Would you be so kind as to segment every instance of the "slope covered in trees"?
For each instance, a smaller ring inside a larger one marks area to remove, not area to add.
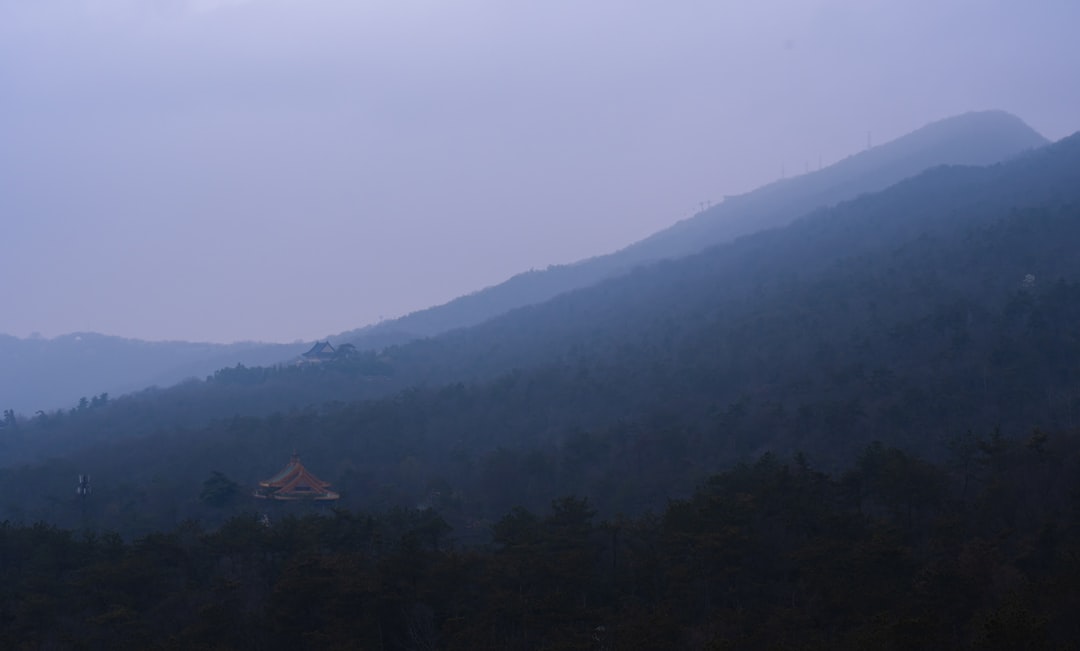
[[[897,140],[853,156],[823,170],[779,182],[733,198],[619,252],[574,264],[521,274],[501,284],[436,307],[336,337],[337,342],[352,340],[362,349],[376,349],[478,323],[518,307],[540,303],[569,290],[585,287],[629,272],[633,267],[660,259],[685,256],[735,237],[786,223],[813,209],[882,188],[930,167],[943,164],[990,164],[1046,143],[1044,139],[1014,116],[994,111],[968,114],[934,123]],[[190,377],[201,378],[221,367],[279,364],[303,351],[304,345],[269,345],[252,343],[223,345],[177,342],[146,342],[89,333],[78,333],[52,339],[21,339],[0,335],[0,408],[27,414],[71,404],[83,396],[123,393],[155,385],[166,387]]]
[[[1072,429],[1080,416],[1080,349],[1075,326],[1080,315],[1080,261],[1070,250],[1080,235],[1080,137],[1073,137],[1009,163],[983,168],[940,168],[873,195],[815,213],[784,229],[758,234],[680,261],[666,262],[457,333],[317,367],[222,370],[212,380],[11,424],[0,441],[8,458],[29,449],[58,459],[0,473],[0,504],[6,517],[75,523],[70,477],[86,471],[98,479],[90,514],[100,523],[134,533],[173,525],[188,516],[220,520],[245,499],[220,507],[199,501],[202,484],[216,470],[245,488],[268,475],[298,448],[320,476],[333,482],[349,509],[437,502],[455,526],[522,505],[535,508],[559,494],[587,494],[604,513],[660,508],[670,496],[684,494],[709,472],[770,449],[787,455],[802,449],[825,468],[842,467],[875,438],[940,459],[965,431],[1023,436],[1033,428]],[[207,425],[192,414],[222,417]],[[276,416],[246,416],[277,407]]]

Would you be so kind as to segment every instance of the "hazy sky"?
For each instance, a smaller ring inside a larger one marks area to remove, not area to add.
[[[0,332],[19,336],[89,331],[144,338],[222,341],[311,339],[439,303],[523,271],[612,251],[692,214],[700,202],[747,190],[823,160],[826,165],[865,147],[867,130],[881,143],[937,119],[979,108],[1012,111],[1052,140],[1080,130],[1080,2],[1065,0],[349,0],[0,0]]]

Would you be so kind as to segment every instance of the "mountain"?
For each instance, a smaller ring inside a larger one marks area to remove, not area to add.
[[[75,405],[81,398],[106,394],[118,395],[155,385],[168,386],[190,377],[202,378],[220,368],[237,364],[254,365],[272,364],[304,351],[304,345],[273,345],[251,342],[228,344],[177,342],[151,342],[91,333],[74,333],[53,338],[19,338],[0,334],[0,407],[27,414]]]
[[[651,261],[689,255],[744,234],[790,222],[815,207],[829,205],[889,185],[938,164],[991,164],[1045,143],[1044,139],[1016,117],[1000,112],[971,113],[937,122],[892,142],[855,155],[825,169],[768,185],[748,194],[732,197],[715,207],[618,252],[569,265],[520,274],[503,283],[426,310],[333,337],[334,342],[353,342],[361,349],[379,349],[482,322],[515,308],[540,303],[560,294],[618,276]],[[150,342],[86,333],[77,333],[53,339],[21,339],[0,335],[0,408],[27,414],[74,405],[82,398],[109,392],[112,396],[153,386],[169,386],[189,378],[203,378],[220,368],[275,364],[296,356],[309,344],[285,345],[246,343],[227,345],[181,342]]]
[[[670,497],[688,494],[707,474],[766,452],[804,455],[819,467],[844,467],[875,439],[941,460],[994,446],[993,436],[1027,437],[1033,428],[1068,430],[1080,424],[1080,341],[1080,259],[1072,250],[1080,237],[1080,134],[1002,163],[984,167],[940,166],[878,192],[815,211],[789,225],[743,237],[695,255],[639,267],[628,274],[444,335],[317,366],[222,370],[211,379],[6,424],[0,442],[4,459],[31,464],[0,469],[0,518],[72,521],[70,477],[84,471],[96,478],[93,518],[129,533],[173,524],[186,517],[220,517],[197,499],[202,481],[216,470],[246,487],[270,474],[295,450],[342,494],[342,507],[369,509],[437,502],[458,524],[496,515],[520,504],[536,509],[558,495],[583,494],[608,514],[662,507]]]
[[[630,260],[645,261],[682,256],[700,251],[714,244],[768,228],[785,225],[816,207],[829,206],[865,193],[878,191],[938,165],[960,165],[983,166],[1006,160],[1018,154],[1047,144],[1047,140],[1015,116],[1000,110],[968,113],[932,123],[893,141],[858,153],[822,170],[775,182],[750,193],[728,198],[720,205],[630,246],[621,254]]]
[[[338,335],[335,339],[350,340],[362,348],[377,347],[473,325],[518,307],[539,303],[564,292],[583,287],[629,272],[635,267],[652,261],[686,256],[746,234],[786,224],[818,207],[827,206],[887,187],[937,165],[986,165],[1006,160],[1022,152],[1045,145],[1048,141],[1018,118],[1002,111],[971,112],[932,123],[893,141],[861,152],[821,170],[769,184],[749,193],[725,198],[723,202],[620,251],[572,264],[519,274],[503,283],[403,317]]]

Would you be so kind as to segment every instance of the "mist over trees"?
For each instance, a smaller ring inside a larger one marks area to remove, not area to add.
[[[663,259],[684,257],[749,233],[786,224],[813,210],[884,188],[931,167],[948,164],[984,165],[999,162],[1046,143],[1045,139],[1013,115],[997,111],[968,113],[933,123],[896,140],[856,154],[826,168],[775,183],[725,201],[618,252],[518,275],[506,281],[442,305],[338,335],[333,340],[352,342],[363,349],[377,350],[479,323],[524,306],[541,303],[564,293],[629,273],[636,267]],[[227,345],[180,342],[147,342],[89,333],[76,333],[50,339],[21,339],[0,335],[0,399],[4,407],[27,415],[68,405],[82,396],[107,392],[117,395],[153,386],[167,387],[190,378],[201,379],[223,367],[272,365],[287,362],[303,351],[308,344],[272,345],[251,342]],[[297,308],[318,310],[318,305]]]
[[[43,410],[52,410],[72,404],[81,397],[105,392],[117,395],[156,386],[170,386],[188,378],[202,378],[223,366],[244,365],[272,365],[299,354],[304,350],[304,345],[283,345],[254,343],[218,344],[182,342],[151,342],[91,333],[74,333],[52,338],[19,338],[0,334],[0,399],[5,408],[27,415]]]
[[[1078,419],[1071,320],[1076,312],[1078,261],[1067,251],[1078,236],[1080,142],[1075,136],[1010,162],[988,167],[940,167],[876,194],[816,212],[783,229],[768,231],[681,260],[664,262],[444,336],[319,364],[222,369],[208,379],[19,420],[18,430],[0,441],[9,461],[59,460],[0,473],[0,487],[43,482],[32,498],[12,501],[5,508],[15,518],[60,517],[71,471],[116,479],[114,498],[99,492],[96,501],[129,500],[132,509],[103,509],[110,527],[137,531],[152,524],[125,524],[125,513],[156,514],[153,527],[204,514],[197,487],[214,470],[248,487],[295,450],[304,450],[356,508],[423,502],[431,489],[454,495],[462,517],[488,517],[519,504],[535,507],[562,493],[590,495],[600,507],[634,512],[689,489],[710,471],[770,449],[786,455],[802,450],[827,468],[841,467],[876,439],[940,460],[956,435],[1000,429],[1017,436],[1033,426],[1068,429]],[[124,485],[157,507],[141,508]]]
[[[1075,638],[1078,469],[1080,465],[1080,257],[1080,134],[989,166],[938,166],[877,192],[814,209],[786,224],[653,264],[437,336],[372,348],[344,342],[327,358],[273,366],[232,365],[172,387],[125,394],[93,393],[65,408],[28,415],[7,408],[0,419],[0,534],[3,640],[45,647],[179,648],[272,649],[280,647],[501,648],[1055,648]],[[342,498],[329,506],[254,500],[251,491],[295,453]],[[92,493],[74,493],[78,476],[92,477]]]
[[[394,2],[250,0],[0,0],[0,651],[656,651],[1068,651],[1080,641],[1080,42],[1080,3],[775,1],[767,2]]]

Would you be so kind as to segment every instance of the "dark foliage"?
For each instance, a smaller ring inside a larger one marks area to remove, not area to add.
[[[518,507],[491,524],[485,544],[460,546],[436,510],[393,510],[373,517],[344,511],[282,515],[269,522],[243,514],[208,532],[191,522],[126,543],[113,534],[75,533],[43,525],[0,524],[0,645],[5,648],[214,649],[610,649],[1066,649],[1077,638],[1080,576],[1080,437],[1036,432],[1021,443],[990,435],[957,442],[957,456],[948,465],[937,465],[877,443],[863,451],[856,466],[835,477],[816,471],[802,455],[786,462],[771,454],[710,478],[687,499],[673,501],[658,514],[598,520],[590,501],[569,497],[554,501],[543,515]]]
[[[1080,255],[1080,136],[991,168],[940,168],[889,189],[680,261],[663,263],[470,328],[376,353],[357,348],[324,363],[270,368],[230,367],[170,390],[81,400],[74,408],[25,418],[7,410],[0,431],[0,514],[0,648],[435,649],[1002,649],[1067,647],[1076,638],[1080,575]],[[296,451],[344,497],[333,512],[315,505],[255,502],[247,492]],[[75,496],[75,477],[93,476],[93,493]]]

